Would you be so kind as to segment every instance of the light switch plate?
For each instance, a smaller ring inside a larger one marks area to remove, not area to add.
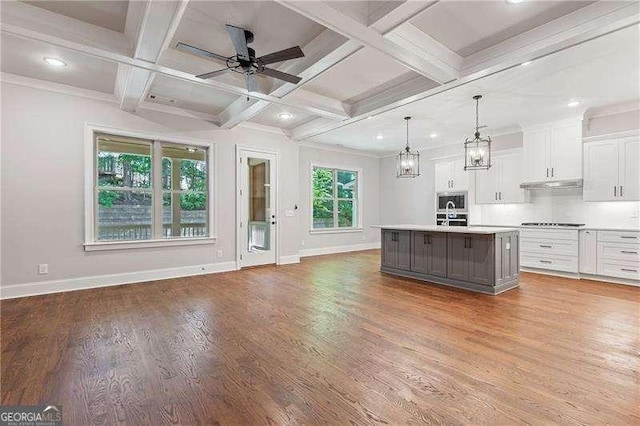
[[[507,249],[505,250],[509,250],[511,249],[511,245],[510,243],[506,243],[505,248]]]

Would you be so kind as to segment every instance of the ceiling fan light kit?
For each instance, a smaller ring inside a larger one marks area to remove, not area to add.
[[[196,75],[196,77],[204,79],[213,78],[231,71],[245,75],[247,92],[261,92],[255,75],[262,75],[278,79],[293,84],[298,84],[303,78],[267,67],[268,65],[293,59],[304,57],[304,53],[298,45],[293,47],[258,57],[253,48],[248,47],[254,40],[254,34],[250,31],[231,25],[226,24],[226,29],[236,52],[233,56],[227,57],[181,42],[177,43],[176,48],[185,52],[209,59],[213,59],[226,63],[226,68]]]
[[[479,115],[478,116],[479,107],[479,100],[483,97],[480,95],[476,95],[472,97],[476,102],[476,128],[473,139],[466,138],[464,144],[465,163],[464,170],[488,170],[491,166],[491,139],[488,135],[485,139],[480,136]]]

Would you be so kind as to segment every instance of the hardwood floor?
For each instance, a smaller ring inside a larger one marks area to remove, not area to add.
[[[133,424],[414,424],[640,424],[640,288],[523,273],[520,288],[497,296],[482,295],[385,275],[379,272],[379,251],[371,251],[303,259],[300,265],[255,268],[242,271],[3,301],[1,305],[1,404],[62,404],[65,425],[129,423]]]

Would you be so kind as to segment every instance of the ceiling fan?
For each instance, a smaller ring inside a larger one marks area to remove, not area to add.
[[[176,48],[183,51],[202,57],[215,59],[226,63],[227,68],[197,75],[198,78],[207,79],[221,75],[229,71],[240,73],[246,76],[247,91],[252,92],[259,92],[259,87],[255,74],[261,74],[295,84],[299,83],[303,78],[267,67],[266,65],[297,58],[304,57],[304,53],[298,45],[293,47],[259,57],[256,57],[255,50],[247,46],[254,41],[254,34],[248,30],[227,24],[226,29],[237,54],[228,58],[182,42],[177,43]]]

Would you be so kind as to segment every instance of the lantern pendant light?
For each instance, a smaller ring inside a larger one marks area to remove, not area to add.
[[[419,151],[411,151],[409,144],[409,121],[412,117],[405,117],[406,125],[406,147],[399,152],[397,159],[397,178],[414,178],[420,175],[419,166]]]
[[[479,117],[478,113],[479,105],[479,100],[483,97],[480,95],[476,95],[472,97],[476,102],[476,129],[473,140],[466,138],[464,145],[465,155],[465,163],[464,170],[488,170],[491,166],[491,137],[481,138],[479,130]]]

